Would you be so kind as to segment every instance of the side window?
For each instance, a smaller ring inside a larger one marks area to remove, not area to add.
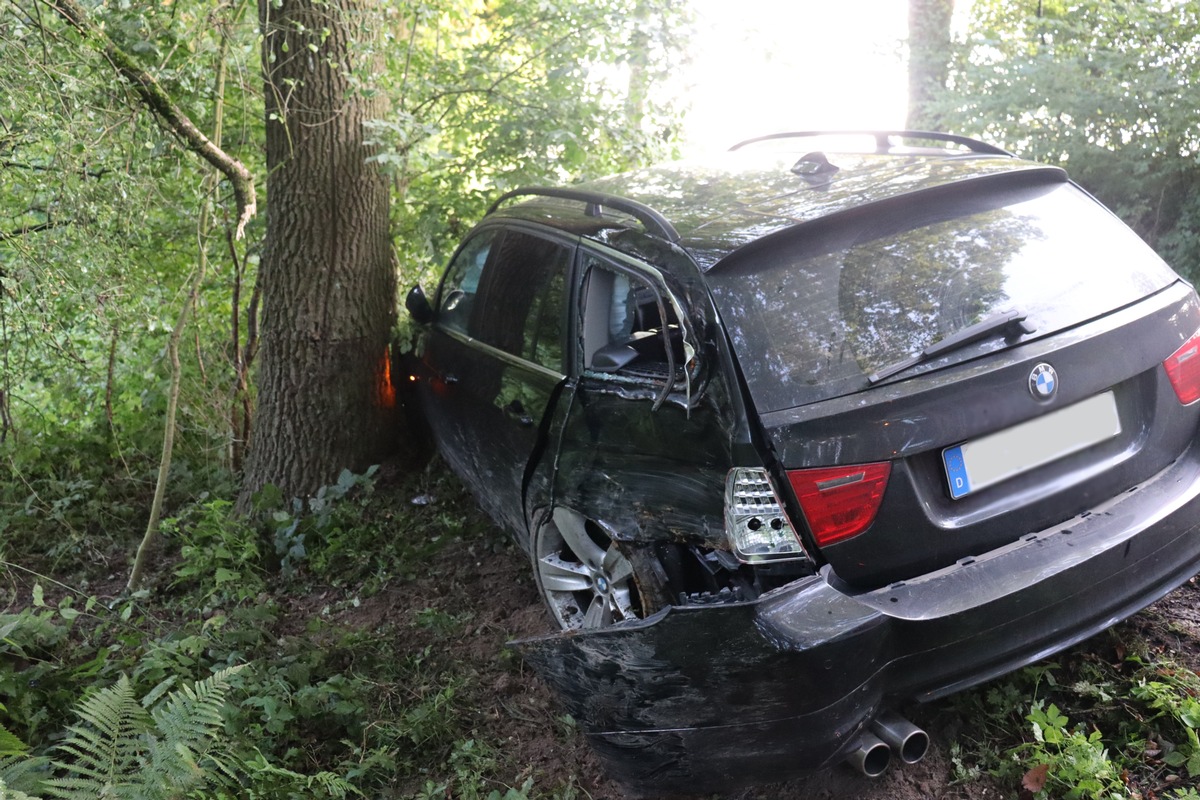
[[[580,336],[581,357],[585,369],[603,373],[619,373],[650,378],[666,378],[672,362],[678,374],[689,360],[685,354],[683,332],[670,299],[645,279],[624,271],[591,254],[585,254],[583,261],[585,271]]]
[[[468,240],[458,252],[447,270],[439,291],[436,322],[443,327],[465,334],[469,333],[468,327],[483,271],[494,243],[499,237],[500,231],[493,229],[484,231]]]
[[[572,246],[518,230],[508,230],[499,242],[479,282],[479,296],[472,310],[467,333],[481,341],[511,354],[561,372],[563,364],[562,350],[565,276],[574,251]]]
[[[564,372],[563,343],[564,339],[566,264],[556,270],[550,275],[545,287],[535,301],[534,308],[527,319],[522,350],[523,356],[528,360],[559,372]]]

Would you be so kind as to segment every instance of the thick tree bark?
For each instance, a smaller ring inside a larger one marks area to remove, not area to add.
[[[949,68],[951,40],[950,29],[955,0],[909,0],[908,37],[909,58],[908,75],[909,100],[906,127],[911,130],[939,130],[943,124],[931,106],[945,86]]]
[[[260,0],[267,121],[267,234],[260,270],[263,304],[259,354],[258,407],[239,505],[248,509],[252,495],[268,482],[290,496],[302,495],[334,480],[342,468],[362,469],[384,453],[391,441],[391,392],[387,372],[387,348],[395,311],[395,275],[388,226],[388,186],[382,173],[368,161],[362,122],[383,115],[373,99],[355,89],[353,71],[367,65],[353,62],[365,49],[358,37],[372,28],[364,10],[375,6],[368,0]]]

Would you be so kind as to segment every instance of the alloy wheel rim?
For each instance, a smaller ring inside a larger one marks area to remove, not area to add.
[[[636,618],[632,565],[611,540],[579,514],[569,509],[558,507],[538,531],[535,556],[539,587],[556,620],[564,630],[591,629],[607,627],[615,623]]]

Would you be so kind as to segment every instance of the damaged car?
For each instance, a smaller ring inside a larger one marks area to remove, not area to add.
[[[458,248],[434,293],[413,288],[406,305],[421,328],[417,391],[440,454],[497,522],[510,529],[526,553],[555,630],[515,646],[556,690],[612,776],[641,791],[718,790],[782,779],[849,760],[868,774],[923,756],[929,738],[895,709],[971,687],[1079,642],[1143,608],[1200,571],[1200,303],[1195,292],[1129,229],[1057,168],[1025,161],[989,144],[949,134],[901,131],[835,136],[800,131],[745,142],[715,161],[674,163],[567,188],[524,188],[504,194]]]

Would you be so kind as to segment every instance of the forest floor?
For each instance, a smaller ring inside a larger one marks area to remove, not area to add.
[[[249,586],[227,579],[224,609],[214,606],[212,586],[181,581],[182,566],[205,578],[215,572],[201,549],[169,545],[160,555],[155,585],[139,605],[144,641],[121,619],[75,629],[73,643],[45,657],[39,686],[22,670],[30,664],[0,662],[0,697],[12,717],[18,706],[4,691],[20,689],[45,706],[53,699],[60,714],[87,688],[70,676],[99,680],[88,671],[105,661],[93,649],[105,644],[109,683],[115,670],[179,669],[179,642],[206,640],[208,662],[188,662],[200,675],[227,662],[253,662],[255,681],[244,699],[252,709],[276,696],[282,679],[302,667],[308,677],[277,697],[282,704],[303,696],[320,699],[277,730],[277,759],[296,751],[313,757],[297,767],[365,771],[363,797],[411,800],[623,800],[637,796],[609,778],[559,699],[507,643],[549,632],[552,625],[535,588],[529,559],[483,517],[456,482],[436,467],[417,475],[385,464],[370,495],[343,501],[342,517],[322,534],[326,545],[290,578],[277,575]],[[691,797],[748,800],[863,798],[867,800],[1109,798],[1138,800],[1200,800],[1200,586],[1193,580],[1117,627],[1045,662],[943,700],[899,709],[930,734],[930,753],[917,765],[896,766],[872,781],[843,764],[803,779],[716,795],[699,786]],[[0,576],[0,613],[21,614],[32,596],[43,618],[69,598],[68,585],[107,604],[123,590],[129,543],[114,538],[90,543],[70,572],[43,557]],[[243,529],[193,523],[192,543],[205,531],[224,553]],[[322,704],[348,692],[360,701],[334,720]],[[248,565],[226,560],[226,567],[250,576]]]
[[[404,647],[417,648],[431,644],[470,678],[465,706],[472,710],[475,735],[497,747],[514,777],[510,785],[519,786],[528,778],[545,791],[565,786],[576,787],[593,800],[617,800],[635,796],[605,777],[598,761],[555,696],[505,644],[510,641],[550,631],[550,621],[536,591],[527,558],[513,546],[484,548],[460,539],[439,550],[429,571],[388,587],[356,607],[341,612],[340,624],[368,628],[397,620],[397,613],[413,618],[433,610],[468,622],[455,631],[430,633],[427,641],[405,641]],[[930,734],[931,744],[927,758],[915,765],[894,766],[878,779],[865,778],[845,765],[788,783],[755,787],[726,795],[698,794],[740,800],[781,800],[785,798],[857,798],[878,799],[1034,797],[1028,790],[989,777],[987,769],[971,770],[970,748],[953,752],[952,745],[961,738],[986,739],[987,734],[972,730],[964,705],[952,699],[906,708],[907,715]],[[1071,650],[1078,658],[1119,662],[1125,659],[1123,640],[1133,636],[1147,645],[1151,659],[1157,654],[1200,671],[1200,592],[1195,579],[1117,628],[1116,634],[1104,634]],[[1193,782],[1160,768],[1156,773],[1160,792]],[[1132,797],[1160,797],[1143,781],[1141,795],[1128,777]],[[297,598],[295,613],[313,613],[312,599]]]

